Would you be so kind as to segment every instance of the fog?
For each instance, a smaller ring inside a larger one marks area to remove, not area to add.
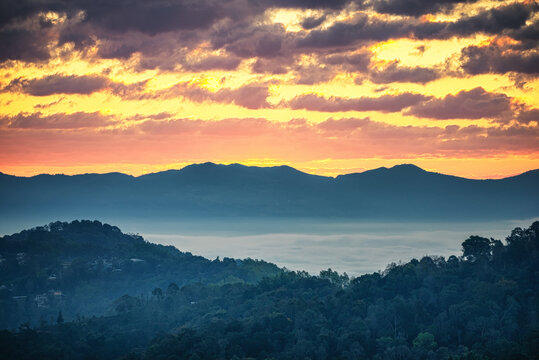
[[[117,226],[124,232],[139,233],[149,242],[176,246],[179,250],[212,259],[220,257],[263,259],[291,270],[305,270],[312,274],[318,274],[321,270],[329,268],[355,276],[385,269],[388,264],[408,261],[428,255],[448,256],[461,254],[461,243],[472,234],[503,240],[514,227],[529,227],[534,219],[487,222],[440,222],[436,223],[404,222],[378,222],[326,221],[307,219],[255,219],[234,218],[226,219],[195,219],[148,221],[144,219],[117,218],[98,218],[98,220]],[[0,224],[0,234],[9,234],[57,220],[37,219],[27,219],[19,221],[9,221],[3,220]],[[75,219],[60,219],[69,222]]]
[[[390,262],[404,262],[427,255],[451,256],[461,254],[461,243],[472,234],[503,240],[515,226],[528,227],[534,220],[469,223],[319,223],[300,222],[296,224],[292,223],[266,222],[259,225],[262,233],[255,233],[252,229],[256,227],[254,222],[245,227],[245,233],[230,224],[206,223],[206,227],[201,227],[196,231],[193,224],[189,227],[179,224],[179,230],[170,232],[143,231],[139,232],[149,241],[174,246],[183,251],[187,251],[212,259],[225,257],[262,259],[292,270],[305,270],[312,274],[318,274],[321,270],[329,268],[355,276],[385,269]],[[218,235],[220,225],[223,233]]]

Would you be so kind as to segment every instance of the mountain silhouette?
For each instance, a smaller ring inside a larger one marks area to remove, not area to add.
[[[17,177],[0,173],[0,213],[7,218],[35,217],[66,218],[81,218],[109,216],[154,219],[253,217],[322,218],[331,219],[452,220],[511,219],[536,217],[539,213],[539,169],[508,178],[493,180],[475,180],[426,171],[414,165],[405,164],[387,168],[383,167],[363,172],[330,177],[307,174],[288,166],[258,167],[237,164],[225,165],[208,163],[190,165],[180,170],[169,170],[135,177],[119,173],[67,175],[41,175],[30,177]]]

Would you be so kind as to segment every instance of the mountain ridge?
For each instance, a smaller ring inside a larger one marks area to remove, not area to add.
[[[470,178],[462,176],[447,174],[440,172],[426,170],[412,163],[403,163],[388,167],[383,166],[358,172],[345,173],[334,176],[321,175],[317,174],[313,174],[300,170],[288,165],[256,166],[238,163],[224,164],[209,161],[202,163],[193,163],[185,166],[179,169],[169,169],[161,171],[147,173],[139,175],[133,175],[117,171],[102,173],[96,173],[92,172],[88,173],[72,174],[70,175],[61,173],[53,174],[43,173],[30,176],[21,176],[8,174],[0,171],[0,176],[4,176],[28,179],[43,176],[59,176],[72,177],[94,175],[121,175],[136,179],[159,174],[178,174],[184,171],[190,171],[194,169],[203,169],[214,168],[212,169],[225,168],[231,169],[235,168],[244,169],[263,169],[272,170],[285,169],[291,172],[299,173],[307,175],[325,178],[336,178],[351,175],[365,174],[374,172],[412,170],[424,173],[436,174],[458,178],[480,181],[489,180],[499,180],[508,179],[531,173],[539,173],[539,169],[531,169],[521,173],[500,178]]]
[[[383,167],[363,172],[330,177],[308,174],[287,166],[257,167],[234,164],[228,165],[204,163],[190,165],[180,170],[170,170],[136,177],[119,173],[72,175],[41,175],[25,178],[6,175],[0,176],[0,214],[11,219],[32,216],[45,220],[83,218],[124,217],[148,219],[168,219],[222,217],[226,218],[239,217],[314,218],[363,220],[368,219],[391,220],[500,219],[531,218],[539,216],[539,205],[535,199],[539,198],[539,170],[534,170],[512,177],[501,179],[475,180],[427,171],[409,163],[387,168]]]

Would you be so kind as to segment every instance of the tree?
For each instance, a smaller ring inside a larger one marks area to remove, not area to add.
[[[472,235],[462,243],[463,253],[464,256],[471,260],[474,260],[482,258],[488,258],[491,252],[491,241],[486,238],[474,235]]]
[[[163,292],[161,288],[157,287],[153,289],[152,294],[153,295],[157,298],[159,299],[162,298],[163,294]]]
[[[167,295],[172,295],[176,294],[179,290],[179,288],[177,284],[175,283],[170,283],[168,286],[167,291]]]
[[[419,348],[425,350],[432,350],[437,347],[437,343],[435,340],[434,335],[428,332],[420,332],[413,341],[413,344],[414,348]]]
[[[64,318],[63,318],[61,310],[60,310],[58,314],[57,321],[58,324],[60,324],[64,323]]]

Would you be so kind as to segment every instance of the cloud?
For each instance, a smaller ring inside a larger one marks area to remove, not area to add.
[[[334,78],[336,72],[334,67],[327,66],[323,64],[311,64],[305,65],[296,66],[294,70],[295,76],[295,83],[305,85],[312,85],[327,82]]]
[[[455,95],[449,94],[443,98],[432,99],[423,103],[413,106],[405,113],[407,114],[435,119],[469,119],[492,118],[500,117],[511,111],[511,98],[504,94],[487,92],[480,86],[468,91],[464,90],[459,92]]]
[[[7,86],[2,89],[3,92],[20,92],[34,96],[47,96],[57,94],[72,94],[89,95],[95,92],[105,90],[109,90],[112,94],[120,97],[126,100],[139,100],[153,98],[157,98],[160,92],[155,92],[152,94],[145,93],[146,87],[148,80],[127,84],[110,81],[108,78],[98,75],[81,75],[83,76],[54,74],[42,78],[34,79],[28,79],[18,78],[11,81]]]
[[[459,127],[455,125],[444,128],[433,126],[399,126],[363,118],[328,119],[320,123],[306,121],[302,119],[293,119],[287,122],[273,121],[261,118],[234,118],[213,121],[181,118],[130,122],[127,126],[100,128],[72,128],[68,131],[59,131],[53,128],[0,128],[0,142],[4,150],[0,155],[4,163],[49,163],[52,155],[56,162],[70,163],[75,159],[80,162],[91,163],[168,163],[198,159],[221,159],[227,161],[249,158],[269,158],[287,161],[308,161],[332,158],[341,159],[382,157],[391,158],[416,157],[476,157],[513,154],[531,155],[537,153],[538,128],[516,125],[487,128],[480,126]],[[37,148],[41,151],[27,151]]]
[[[148,134],[159,135],[181,134],[185,135],[189,134],[194,135],[194,134],[227,137],[233,138],[237,137],[266,135],[273,132],[273,123],[263,118],[229,118],[216,121],[207,121],[195,119],[171,119],[163,121],[153,120],[145,121],[136,127]]]
[[[359,119],[355,118],[350,118],[336,119],[330,118],[318,124],[316,127],[325,131],[331,131],[331,132],[335,131],[339,132],[340,131],[352,132],[357,129],[362,127],[370,123],[370,119],[368,118]]]
[[[313,30],[297,40],[298,47],[315,48],[328,48],[349,46],[363,42],[382,41],[399,38],[434,39],[446,39],[456,36],[470,36],[477,33],[500,34],[507,30],[509,35],[526,24],[526,22],[538,9],[537,4],[524,4],[516,3],[496,8],[485,10],[474,16],[464,17],[454,21],[438,22],[420,21],[416,19],[403,19],[389,20],[364,14],[356,16],[353,21],[337,22],[326,29]]]
[[[530,24],[509,32],[510,37],[517,40],[521,42],[520,47],[527,50],[536,48],[539,41],[539,20],[535,20]]]
[[[293,45],[292,43],[293,35],[287,33],[286,28],[281,23],[265,24],[240,22],[238,23],[228,23],[215,27],[208,35],[214,49],[225,49],[227,52],[243,58],[259,57],[260,58],[273,58],[287,55],[292,51]]]
[[[528,124],[533,121],[539,123],[539,109],[535,108],[533,109],[523,110],[518,114],[517,119],[518,122]]]
[[[269,8],[273,7],[278,8],[288,8],[311,9],[339,9],[344,7],[351,0],[265,0],[261,2]]]
[[[466,73],[473,75],[488,73],[494,73],[503,74],[511,72],[534,75],[539,73],[539,53],[535,50],[530,52],[518,51],[513,51],[509,48],[505,49],[495,44],[488,46],[469,46],[462,49],[460,57],[461,67]]]
[[[307,64],[297,64],[292,67],[295,75],[294,80],[298,84],[312,85],[329,81],[334,78],[337,73],[342,72],[367,72],[371,59],[371,54],[364,50],[359,51],[361,52],[341,53],[318,56],[314,62]]]
[[[407,22],[401,21],[384,21],[364,14],[357,17],[355,22],[338,22],[325,29],[310,31],[305,37],[297,39],[297,43],[300,48],[327,48],[348,46],[363,41],[384,41],[392,38],[405,36],[411,33],[412,29]]]
[[[0,123],[7,124],[8,128],[19,129],[69,129],[92,128],[100,127],[109,125],[113,123],[114,119],[109,116],[102,115],[98,112],[89,113],[81,112],[77,112],[69,114],[63,113],[59,113],[52,115],[45,115],[40,112],[30,114],[23,113],[10,117],[3,117]]]
[[[354,72],[362,72],[367,71],[369,65],[371,61],[372,54],[366,51],[361,52],[348,54],[333,54],[326,56],[323,60],[324,63],[336,66],[340,66],[343,70]]]
[[[54,74],[42,78],[29,80],[19,78],[12,81],[3,91],[19,91],[34,96],[47,96],[55,94],[82,94],[87,95],[103,89],[107,87],[109,83],[108,79],[104,77],[92,75],[87,75],[79,76],[71,75],[67,76],[58,74]]]
[[[22,29],[13,29],[15,30],[0,31],[0,48],[2,49],[0,52],[0,62],[8,60],[19,60],[35,62],[42,61],[48,59],[50,56],[48,46],[48,39],[44,34],[40,34],[35,32]]]
[[[257,73],[267,73],[275,75],[282,74],[286,74],[289,70],[289,66],[285,63],[283,63],[282,58],[276,58],[268,59],[258,58],[251,68],[252,72]]]
[[[308,17],[304,19],[301,23],[302,28],[308,30],[315,28],[322,24],[326,19],[326,15],[321,15],[323,16],[313,17]]]
[[[262,84],[250,83],[240,87],[232,89],[228,88],[223,88],[213,92],[201,87],[194,83],[180,83],[169,89],[163,94],[166,96],[175,96],[179,95],[196,102],[214,101],[224,103],[233,103],[239,106],[251,109],[267,108],[272,106],[266,100],[269,95],[267,84]]]
[[[324,49],[339,49],[398,38],[433,39],[445,39],[455,36],[470,36],[476,33],[504,34],[531,44],[536,38],[538,24],[526,23],[537,10],[536,3],[516,3],[485,10],[474,16],[465,16],[455,21],[434,22],[413,18],[391,18],[357,10],[371,7],[382,13],[414,16],[451,9],[454,4],[476,2],[472,0],[374,0],[369,2],[316,0],[277,1],[273,0],[250,1],[246,0],[189,0],[149,2],[141,0],[106,3],[77,0],[66,2],[60,0],[42,1],[30,0],[8,6],[1,21],[11,25],[0,29],[0,60],[45,61],[67,43],[73,44],[75,50],[84,52],[97,45],[97,53],[87,51],[84,55],[104,58],[127,59],[136,54],[138,70],[157,69],[173,71],[181,64],[187,71],[236,70],[242,59],[248,58],[267,59],[280,58],[280,64],[265,72],[261,66],[253,67],[253,71],[277,74],[291,66],[296,55],[318,51],[321,59]],[[313,9],[300,25],[305,29],[298,32],[290,32],[281,24],[271,22],[266,10],[278,8]],[[198,61],[188,60],[185,54],[207,44],[224,55],[209,56]],[[345,21],[337,22],[325,29],[318,26],[346,6],[354,15]],[[415,71],[415,77],[424,82],[435,75],[428,68]],[[61,21],[53,21],[45,16],[48,11],[61,17]],[[392,76],[409,73],[402,70]],[[352,66],[342,57],[343,64]]]
[[[413,67],[399,66],[397,62],[392,62],[391,64],[380,70],[372,69],[368,75],[371,81],[377,84],[386,84],[396,82],[427,83],[437,79],[442,76],[439,72],[433,69],[422,67]]]
[[[526,22],[539,8],[537,3],[516,3],[515,3],[483,11],[476,15],[462,18],[455,22],[448,25],[446,31],[452,34],[464,36],[468,36],[480,32],[494,34],[498,34],[507,29],[518,29],[527,23]]]
[[[286,104],[293,109],[304,109],[313,111],[332,112],[357,111],[369,111],[396,112],[429,99],[430,97],[419,94],[409,93],[403,93],[395,95],[385,95],[375,98],[368,97],[354,98],[331,97],[327,98],[314,94],[309,94],[297,96]]]
[[[196,61],[186,62],[182,64],[183,69],[191,71],[196,71],[221,70],[225,70],[229,71],[237,69],[241,62],[241,58],[233,56],[221,56],[211,55],[213,56],[208,56],[201,59],[197,59]]]
[[[487,128],[475,125],[463,127],[453,125],[443,128],[428,126],[400,126],[374,121],[368,118],[330,118],[319,123],[308,122],[303,119],[293,119],[288,122],[276,122],[261,118],[232,118],[216,121],[204,121],[193,119],[179,119],[163,121],[151,120],[136,126],[146,133],[162,137],[179,137],[192,140],[200,144],[211,144],[216,152],[227,146],[233,147],[240,154],[248,150],[250,154],[258,156],[288,156],[312,159],[332,157],[337,158],[357,157],[357,153],[363,156],[436,156],[452,154],[456,156],[477,156],[507,151],[524,152],[535,150],[539,133],[539,129],[517,125],[505,127],[493,127]],[[278,147],[273,146],[275,142],[279,143]],[[393,146],[386,146],[390,141]]]
[[[88,27],[80,24],[82,19],[79,14],[56,13],[63,18],[60,21],[47,16],[45,2],[35,2],[27,1],[22,4],[10,4],[6,7],[20,8],[20,12],[12,12],[8,9],[2,8],[0,12],[10,14],[0,21],[5,22],[4,26],[0,26],[0,61],[13,60],[18,60],[32,62],[44,62],[54,55],[57,47],[63,45],[67,42],[71,42],[76,50],[81,50],[85,46],[93,45],[96,40],[91,38]]]
[[[373,9],[380,13],[403,15],[416,16],[450,10],[455,4],[462,3],[472,3],[478,0],[373,0],[372,5]]]

